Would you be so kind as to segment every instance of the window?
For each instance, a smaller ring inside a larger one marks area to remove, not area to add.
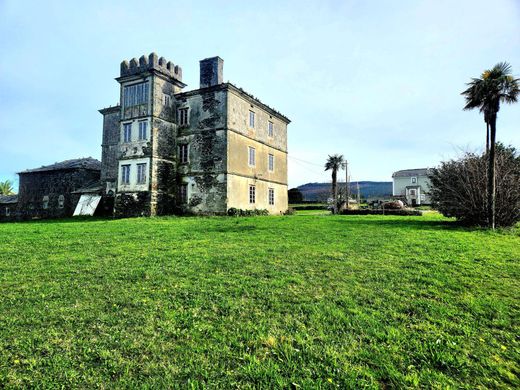
[[[137,164],[137,184],[145,184],[146,182],[146,172],[147,164],[145,163],[141,163]]]
[[[146,140],[147,138],[147,121],[140,121],[139,124],[139,140]]]
[[[269,205],[274,205],[274,188],[269,188],[268,191],[268,201]]]
[[[254,128],[255,126],[255,113],[253,111],[249,111],[249,127]]]
[[[58,207],[60,208],[64,208],[64,203],[65,199],[64,195],[59,195],[58,200]]]
[[[170,104],[171,100],[170,96],[165,94],[164,97],[164,105],[168,107],[170,107]]]
[[[188,125],[188,108],[180,108],[178,111],[178,121],[180,126],[183,126]]]
[[[184,183],[180,185],[179,190],[179,198],[180,202],[184,204],[185,203],[187,202],[188,194],[188,184]]]
[[[255,148],[251,147],[248,147],[249,152],[248,161],[249,166],[255,166]]]
[[[269,154],[268,157],[268,170],[272,172],[273,170],[274,172],[274,156],[273,154]]]
[[[122,165],[121,168],[122,168],[121,177],[121,183],[124,184],[129,184],[130,182],[130,165]]]
[[[5,209],[5,216],[9,217],[10,215],[10,209],[11,208],[7,207]]]
[[[273,122],[269,121],[268,121],[268,135],[269,137],[273,137],[274,133],[273,126]]]
[[[249,188],[249,202],[250,204],[254,204],[256,200],[256,189],[254,185],[250,185]]]
[[[149,86],[148,82],[141,83],[132,85],[124,87],[124,98],[123,96],[124,108],[142,104],[146,104],[148,102]]]
[[[416,194],[416,190],[414,189],[410,189],[410,196],[415,196]]]
[[[417,183],[417,177],[411,177],[411,183],[413,184]]]
[[[123,141],[126,142],[130,142],[131,140],[131,123],[126,123],[124,124],[123,125]]]
[[[187,163],[188,161],[188,144],[181,144],[179,147],[179,160],[181,164]]]
[[[49,195],[48,197],[47,195],[43,197],[43,201],[42,208],[44,209],[48,209],[49,199]]]

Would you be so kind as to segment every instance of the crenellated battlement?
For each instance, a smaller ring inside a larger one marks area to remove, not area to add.
[[[167,61],[164,57],[159,57],[156,53],[152,53],[147,57],[143,54],[139,59],[133,58],[129,61],[125,60],[121,62],[120,73],[121,77],[138,74],[153,69],[163,74],[182,82],[182,70],[180,66],[174,65],[171,61]]]

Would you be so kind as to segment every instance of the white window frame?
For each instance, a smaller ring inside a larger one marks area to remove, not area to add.
[[[124,185],[128,185],[130,184],[131,170],[131,164],[122,164],[121,167],[121,184]]]
[[[189,162],[189,144],[184,143],[179,145],[179,161],[181,164],[185,164]]]
[[[42,204],[42,208],[44,209],[48,209],[49,207],[49,197],[50,196],[46,195],[43,197]]]
[[[183,107],[178,109],[178,118],[179,126],[185,126],[189,125],[189,107]]]
[[[411,177],[411,182],[412,184],[416,184],[417,182],[417,177]]]
[[[145,120],[138,122],[138,140],[147,140],[148,136],[147,132],[148,134],[147,128],[148,122]]]
[[[257,166],[256,165],[256,150],[254,147],[248,146],[248,166],[253,167]]]
[[[274,123],[272,121],[268,121],[268,137],[274,137]]]
[[[249,110],[249,127],[254,129],[255,127],[255,112],[251,110]]]
[[[60,208],[64,208],[64,205],[65,199],[64,195],[59,195],[58,200],[58,207]]]
[[[272,206],[275,205],[275,189],[273,188],[268,188],[268,204]]]
[[[5,216],[8,217],[10,216],[10,209],[9,207],[5,207]]]
[[[138,163],[136,164],[137,170],[137,179],[136,184],[146,184],[147,180],[147,163]]]
[[[255,204],[256,202],[256,186],[251,184],[249,186],[249,203],[251,204]]]
[[[270,172],[274,172],[275,162],[274,154],[269,153],[268,156],[268,171]]]
[[[123,123],[123,143],[128,143],[132,141],[132,124],[131,122],[129,123]]]

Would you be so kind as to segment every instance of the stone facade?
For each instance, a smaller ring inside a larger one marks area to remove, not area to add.
[[[121,62],[121,75],[116,79],[120,84],[121,105],[100,110],[104,117],[103,124],[102,181],[107,190],[113,190],[115,201],[114,212],[116,216],[148,216],[178,213],[224,214],[231,207],[246,209],[267,209],[274,214],[287,210],[287,125],[291,122],[284,116],[230,83],[223,83],[223,59],[215,57],[200,61],[200,88],[183,93],[182,69],[153,53],[146,57]],[[254,160],[251,165],[250,153],[254,153]]]

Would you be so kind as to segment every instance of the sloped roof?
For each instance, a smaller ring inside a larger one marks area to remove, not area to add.
[[[393,173],[392,177],[406,177],[421,176],[425,176],[429,174],[430,170],[430,168],[419,168],[417,169],[409,169],[397,171]]]
[[[49,171],[66,170],[82,169],[95,170],[101,170],[101,162],[91,157],[83,158],[67,160],[50,165],[37,168],[29,169],[18,173],[20,174]]]
[[[16,204],[18,201],[18,195],[0,195],[0,204]]]

